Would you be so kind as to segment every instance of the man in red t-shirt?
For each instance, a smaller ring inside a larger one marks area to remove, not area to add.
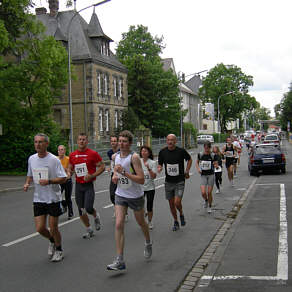
[[[100,230],[101,226],[100,217],[95,208],[93,207],[94,203],[95,194],[93,182],[95,181],[96,177],[100,175],[105,169],[105,167],[101,157],[97,152],[87,148],[88,142],[88,138],[86,134],[80,133],[77,140],[78,149],[69,155],[69,168],[71,172],[75,172],[76,179],[75,194],[75,198],[78,208],[81,221],[83,222],[86,228],[87,232],[83,236],[83,238],[91,238],[94,234],[92,229],[90,223],[87,213],[93,216],[96,230]]]

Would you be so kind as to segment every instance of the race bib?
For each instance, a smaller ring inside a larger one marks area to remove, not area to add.
[[[48,180],[48,168],[36,168],[32,170],[33,174],[33,180],[35,184],[39,184],[39,180],[42,179]]]
[[[132,181],[125,176],[124,176],[120,174],[118,174],[118,183],[120,188],[123,189],[127,189],[131,187],[132,185]]]
[[[212,162],[210,161],[200,161],[200,166],[201,170],[208,171],[206,170],[211,170],[212,166]]]
[[[233,151],[226,151],[226,157],[230,157],[229,158],[233,157],[234,153],[233,155]]]
[[[179,164],[167,164],[167,174],[170,176],[178,176],[179,174]]]
[[[82,177],[87,175],[88,173],[87,167],[86,163],[82,163],[80,164],[76,164],[75,167],[75,172],[77,176],[78,177]]]
[[[214,169],[215,172],[222,172],[222,169],[219,165],[219,167]]]

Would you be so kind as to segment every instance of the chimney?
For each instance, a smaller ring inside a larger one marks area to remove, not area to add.
[[[58,15],[57,14],[59,9],[59,0],[49,0],[48,3],[49,1],[50,16],[54,17]]]
[[[36,15],[41,15],[46,14],[47,10],[45,7],[39,7],[41,8],[36,8],[35,11]]]

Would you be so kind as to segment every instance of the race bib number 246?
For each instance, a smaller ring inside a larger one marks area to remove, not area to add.
[[[167,174],[170,176],[178,176],[179,174],[179,164],[167,164]]]

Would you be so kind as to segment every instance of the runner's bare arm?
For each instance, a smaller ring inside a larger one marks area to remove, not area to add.
[[[98,161],[100,162],[96,163],[97,170],[92,174],[87,174],[84,178],[85,182],[86,181],[93,179],[93,178],[98,176],[102,173],[103,173],[105,169],[105,165],[103,161]]]
[[[147,165],[149,164],[145,165],[147,168],[149,172],[151,179],[155,179],[157,175],[156,172],[152,171],[154,170],[152,169]]]
[[[26,179],[24,186],[24,191],[27,191],[31,182],[32,182],[33,178],[34,177],[27,176]]]
[[[192,165],[192,158],[190,158],[187,162],[187,164],[185,172],[185,177],[188,178],[190,177],[189,174],[190,169]]]
[[[114,167],[114,173],[112,178],[112,182],[115,184],[119,183],[118,182],[118,177],[115,165]],[[115,159],[116,155],[115,153],[112,157],[112,161],[116,162],[115,161]]]
[[[163,167],[162,165],[158,165],[157,168],[157,172],[160,173],[162,171]]]
[[[201,173],[201,170],[199,166],[199,161],[197,158],[196,163],[196,165],[195,165],[198,172],[199,173]]]

